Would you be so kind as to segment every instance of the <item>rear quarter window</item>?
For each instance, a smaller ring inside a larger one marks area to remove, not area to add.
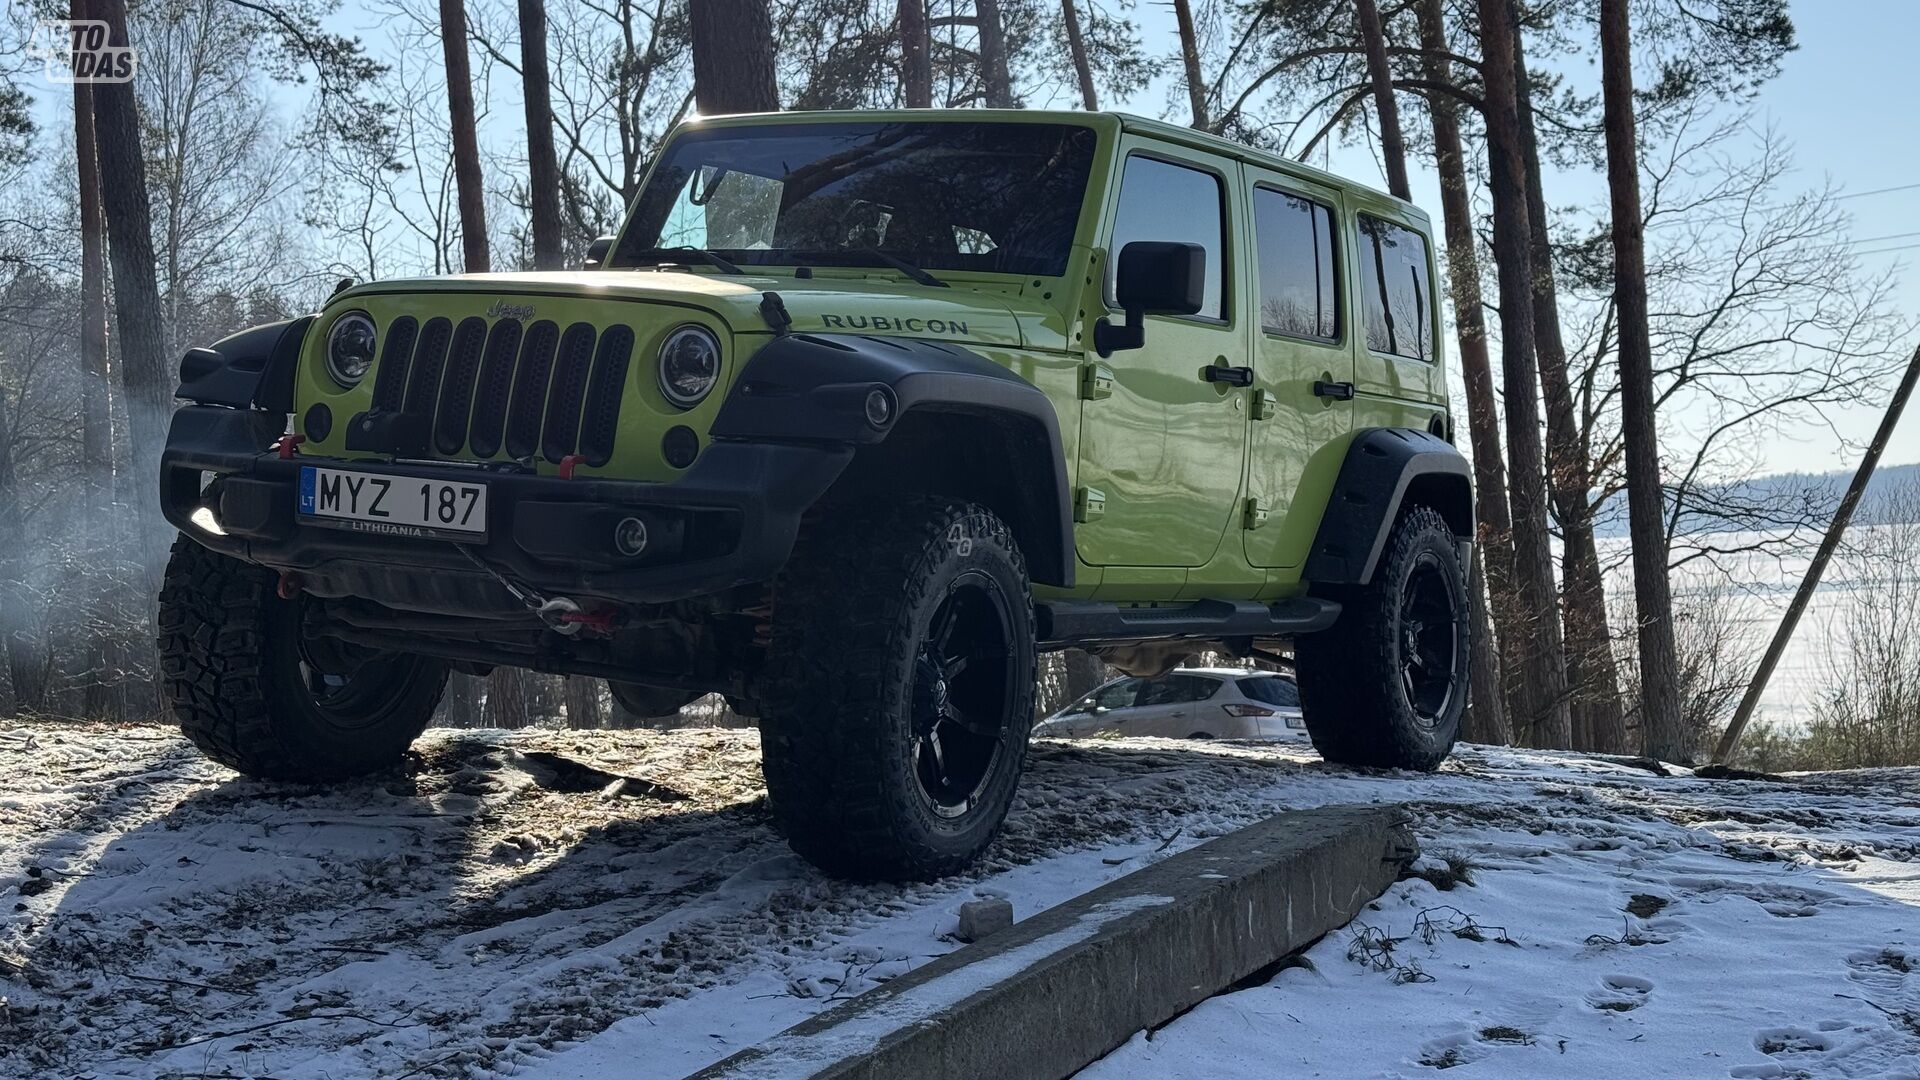
[[[1400,225],[1363,213],[1357,215],[1361,288],[1364,304],[1364,326],[1367,346],[1371,351],[1427,362],[1433,361],[1431,292],[1427,241],[1423,236]]]

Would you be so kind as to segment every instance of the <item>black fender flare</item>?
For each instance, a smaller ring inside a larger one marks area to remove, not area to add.
[[[293,411],[293,384],[299,351],[315,315],[265,324],[235,333],[208,346],[189,349],[181,359],[176,397],[195,403],[245,409],[254,408],[285,415]]]
[[[1304,569],[1304,579],[1313,584],[1368,584],[1403,505],[1409,500],[1434,507],[1445,518],[1459,542],[1464,563],[1475,533],[1471,467],[1455,446],[1428,432],[1401,428],[1368,428],[1356,432],[1344,459]]]
[[[1020,522],[1012,522],[1035,582],[1071,587],[1075,564],[1069,475],[1054,404],[1040,389],[1003,366],[958,345],[909,338],[801,333],[777,336],[747,359],[709,430],[714,440],[825,442],[853,446],[857,451],[884,443],[903,418],[916,413],[937,412],[976,417],[991,425],[996,437],[1011,437],[1037,461],[1017,479]],[[886,420],[878,424],[869,418],[868,402],[877,392],[886,398]]]

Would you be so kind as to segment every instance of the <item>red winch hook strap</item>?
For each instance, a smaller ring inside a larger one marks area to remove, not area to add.
[[[289,433],[280,437],[274,445],[280,460],[291,460],[295,455],[296,447],[306,441],[305,435]]]

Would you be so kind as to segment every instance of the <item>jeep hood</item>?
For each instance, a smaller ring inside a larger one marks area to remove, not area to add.
[[[819,277],[801,280],[790,276],[709,274],[669,270],[600,270],[535,273],[488,273],[380,282],[353,288],[333,299],[330,308],[370,295],[476,293],[505,304],[539,306],[541,296],[698,307],[718,314],[737,334],[761,333],[769,329],[759,309],[766,292],[777,292],[797,331],[911,336],[923,339],[1006,347],[1027,345],[1021,324],[1036,326],[1054,311],[1036,302],[958,285],[950,288],[929,287],[891,277],[892,271],[876,271],[872,277]]]

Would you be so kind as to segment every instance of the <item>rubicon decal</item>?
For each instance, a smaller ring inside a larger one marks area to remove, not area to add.
[[[910,333],[927,333],[950,334],[965,336],[969,334],[969,326],[965,321],[934,318],[903,318],[880,316],[822,314],[823,328],[834,329],[888,331],[900,331]]]

